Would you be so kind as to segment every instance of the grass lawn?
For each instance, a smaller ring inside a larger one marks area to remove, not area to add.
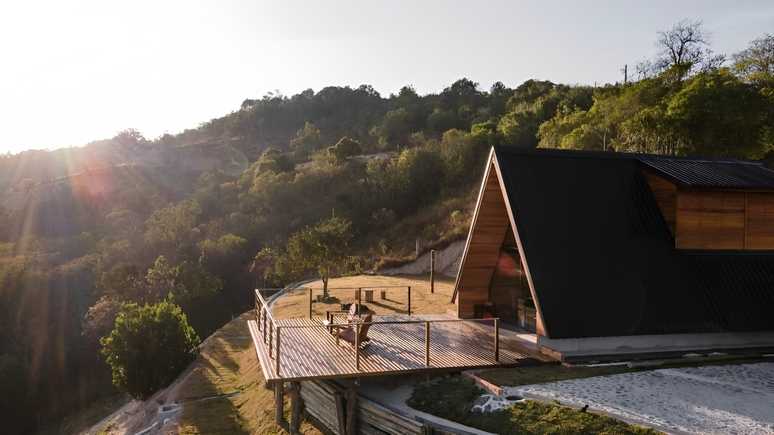
[[[248,330],[247,321],[254,316],[251,310],[231,322],[214,334],[196,362],[195,370],[178,391],[175,400],[186,400],[180,416],[179,435],[208,434],[276,434],[282,431],[275,423],[273,392],[266,389],[260,366]],[[321,432],[306,419],[302,419],[301,434],[320,434]],[[191,401],[190,399],[235,393],[240,392],[239,396],[201,401]],[[286,398],[285,410],[289,413],[289,402]]]
[[[328,287],[331,299],[328,303],[312,302],[313,316],[322,318],[327,310],[340,310],[340,304],[356,302],[355,293],[357,288],[374,289],[374,302],[365,302],[365,294],[362,295],[362,303],[369,309],[369,313],[380,315],[397,314],[406,314],[408,309],[407,286],[411,286],[411,314],[444,313],[448,310],[457,308],[450,301],[454,286],[454,278],[441,275],[436,275],[434,293],[430,293],[430,280],[428,275],[396,276],[356,276],[330,279]],[[309,317],[309,289],[300,289],[283,296],[276,302],[273,313],[278,318],[290,318]],[[322,294],[322,281],[317,281],[304,287],[313,289],[313,296]],[[386,292],[386,300],[380,300],[380,292],[383,288]]]
[[[498,434],[554,434],[558,435],[585,434],[620,435],[628,434],[643,435],[656,435],[662,433],[652,429],[634,426],[610,417],[590,412],[584,413],[577,409],[565,407],[555,403],[547,403],[531,400],[517,403],[508,408],[488,413],[475,413],[471,411],[474,402],[484,391],[470,380],[455,376],[450,379],[437,381],[417,386],[407,404],[413,408],[472,427]]]

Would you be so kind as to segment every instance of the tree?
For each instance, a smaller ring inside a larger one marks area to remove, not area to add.
[[[312,151],[320,149],[323,145],[323,139],[320,130],[316,128],[314,124],[306,122],[304,127],[297,131],[296,136],[290,143],[290,147],[299,154],[305,157]]]
[[[751,41],[748,48],[731,56],[734,63],[732,70],[746,82],[755,84],[759,86],[774,86],[774,37],[766,32],[763,37]]]
[[[113,384],[125,391],[135,399],[144,400],[153,395],[155,391],[171,383],[196,356],[199,338],[188,324],[185,314],[176,305],[165,301],[154,305],[141,307],[136,304],[126,304],[122,306],[113,330],[108,337],[101,339],[102,353],[111,369]]]
[[[264,247],[259,253],[255,255],[254,259],[250,265],[249,271],[254,281],[254,285],[261,288],[265,288],[267,280],[271,279],[274,274],[273,266],[277,259],[277,252],[269,247]]]
[[[708,71],[714,70],[721,66],[725,59],[725,55],[715,55],[709,47],[711,39],[711,33],[702,28],[702,20],[695,21],[684,19],[674,25],[671,29],[658,31],[655,45],[658,51],[657,56],[652,60],[638,62],[635,69],[642,77],[650,77],[661,73],[677,65],[686,64],[690,66],[685,75],[695,70]]]
[[[676,95],[669,104],[667,114],[675,124],[676,132],[682,143],[680,154],[692,156],[759,159],[764,155],[771,143],[771,131],[768,124],[768,103],[765,97],[725,69],[710,73],[702,73],[688,81],[684,89]]]
[[[185,200],[174,206],[155,211],[145,223],[147,228],[145,235],[145,241],[149,246],[160,248],[166,253],[177,252],[184,256],[190,252],[200,234],[196,224],[202,212],[201,206],[195,201]]]
[[[410,120],[408,112],[405,108],[401,108],[389,111],[384,116],[379,124],[373,126],[369,133],[372,136],[378,138],[380,148],[387,148],[396,146],[406,139],[410,133]]]
[[[351,157],[362,154],[362,149],[359,141],[350,139],[346,137],[342,137],[336,145],[328,148],[328,153],[335,156],[338,162],[341,162]]]
[[[328,281],[333,270],[337,270],[348,256],[348,246],[354,235],[351,222],[341,217],[335,216],[318,222],[314,227],[306,227],[291,236],[286,246],[287,252],[278,258],[275,267],[277,274],[287,282],[297,278],[306,271],[315,270],[323,283],[324,297],[328,296]]]
[[[293,171],[295,165],[281,150],[271,147],[263,152],[258,162],[257,173],[255,174],[262,174],[269,171],[279,174],[279,173]]]

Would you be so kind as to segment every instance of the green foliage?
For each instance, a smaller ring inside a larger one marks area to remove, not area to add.
[[[754,84],[760,87],[767,87],[771,88],[774,84],[774,36],[766,33],[762,37],[751,41],[748,48],[732,55],[733,65],[732,70],[746,82]]]
[[[297,131],[296,136],[290,143],[290,148],[302,155],[307,155],[312,151],[319,150],[323,145],[323,138],[321,132],[311,122],[306,122],[303,128],[302,128]]]
[[[373,126],[369,133],[378,139],[381,148],[388,148],[392,149],[396,146],[405,141],[410,133],[410,120],[408,112],[405,108],[397,108],[399,109],[389,111],[386,113],[379,124]]]
[[[270,171],[276,173],[288,172],[293,170],[295,166],[291,159],[280,150],[275,148],[267,148],[262,154],[258,162],[258,166],[256,171],[256,175],[265,173]]]
[[[116,321],[114,329],[109,336],[101,340],[103,354],[112,371],[113,383],[135,399],[144,400],[152,395],[159,389],[166,386],[176,378],[195,357],[200,340],[188,323],[180,308],[169,302],[161,302],[152,306],[146,305],[142,308],[136,304],[127,304],[123,305]]]
[[[652,429],[634,426],[604,415],[591,412],[586,412],[561,406],[558,402],[546,403],[530,400],[514,404],[507,408],[487,413],[475,413],[471,411],[474,401],[485,391],[475,385],[473,381],[458,377],[445,380],[439,380],[421,385],[414,389],[412,395],[406,403],[413,408],[425,412],[485,431],[498,434],[617,434],[642,434],[655,435],[660,433]]]
[[[277,275],[285,282],[290,282],[310,270],[315,270],[324,284],[324,292],[327,296],[327,284],[333,270],[337,271],[349,254],[348,246],[354,235],[351,222],[341,217],[335,216],[318,222],[314,227],[306,227],[291,236],[286,246],[286,253],[278,258],[275,267]]]
[[[172,207],[168,207],[155,211],[145,223],[147,230],[145,234],[145,241],[147,245],[160,250],[168,255],[174,252],[184,256],[190,252],[190,248],[196,245],[197,240],[200,236],[200,231],[197,226],[198,219],[202,212],[201,206],[195,201],[185,200]]]
[[[351,157],[362,154],[362,149],[360,143],[357,141],[343,136],[336,145],[328,148],[328,153],[336,157],[337,161],[341,162]]]
[[[724,69],[709,73],[702,73],[691,79],[686,85],[669,103],[667,114],[675,124],[675,130],[683,145],[681,153],[694,156],[744,158],[760,159],[771,145],[770,124],[767,114],[768,103],[762,95]]]
[[[223,286],[223,282],[219,277],[211,275],[200,263],[192,262],[184,262],[173,268],[174,285],[169,296],[169,300],[181,308],[191,326],[203,336],[207,337],[223,324],[227,317],[227,312],[221,300],[221,293]]]

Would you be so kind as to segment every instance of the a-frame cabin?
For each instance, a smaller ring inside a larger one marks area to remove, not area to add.
[[[494,148],[490,154],[453,296],[459,318],[473,318],[491,315],[511,324],[515,330],[536,333],[538,346],[544,353],[566,361],[580,361],[680,355],[690,352],[767,352],[774,350],[774,174],[758,162],[726,159],[704,159],[612,153]]]

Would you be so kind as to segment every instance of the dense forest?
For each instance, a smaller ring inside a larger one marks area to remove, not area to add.
[[[27,433],[114,391],[99,341],[111,332],[122,304],[169,301],[180,307],[201,339],[252,305],[251,288],[282,284],[318,273],[312,266],[291,261],[307,235],[333,221],[346,230],[345,256],[334,259],[332,274],[360,273],[412,260],[417,236],[424,250],[439,247],[466,236],[486,157],[493,145],[756,159],[774,164],[774,36],[766,34],[728,57],[711,52],[701,22],[683,21],[657,35],[658,56],[638,62],[633,79],[597,87],[529,80],[512,89],[498,82],[486,90],[464,77],[437,94],[419,95],[411,85],[385,97],[367,85],[309,90],[290,96],[272,92],[259,99],[246,99],[236,111],[174,135],[166,134],[151,140],[132,128],[83,147],[0,156],[0,391],[0,424],[7,433]]]

